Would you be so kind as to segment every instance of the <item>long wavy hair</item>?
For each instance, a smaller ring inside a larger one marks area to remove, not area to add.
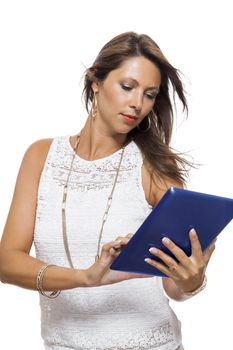
[[[138,34],[134,32],[126,32],[115,37],[103,46],[92,66],[85,71],[85,77],[83,93],[86,108],[88,112],[94,96],[91,84],[95,81],[103,82],[111,71],[120,67],[123,62],[128,59],[134,57],[142,56],[146,58],[156,65],[160,71],[161,77],[161,85],[153,107],[149,114],[143,120],[140,124],[140,129],[147,129],[148,125],[148,117],[151,121],[151,126],[146,132],[142,132],[136,127],[127,134],[127,139],[133,139],[140,149],[148,164],[152,180],[170,178],[182,185],[185,185],[188,174],[188,169],[192,166],[190,162],[184,158],[182,154],[174,151],[170,145],[173,127],[174,116],[175,98],[177,93],[183,107],[183,112],[188,113],[188,107],[183,84],[180,77],[181,72],[170,64],[156,43],[147,34]],[[173,105],[170,96],[172,91],[173,95]]]

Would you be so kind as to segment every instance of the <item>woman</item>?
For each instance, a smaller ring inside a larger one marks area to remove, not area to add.
[[[149,36],[128,32],[115,37],[103,47],[92,66],[86,71],[84,93],[87,110],[91,101],[91,110],[79,135],[69,135],[35,141],[26,151],[20,168],[12,201],[1,242],[0,253],[0,275],[2,282],[40,291],[42,337],[47,350],[82,349],[154,349],[167,350],[182,349],[181,329],[179,321],[170,307],[165,293],[174,300],[186,300],[204,288],[206,282],[205,271],[214,248],[214,242],[203,253],[195,231],[190,232],[192,255],[188,258],[183,251],[167,238],[162,242],[178,259],[178,263],[159,250],[151,249],[151,253],[161,258],[161,264],[149,259],[147,263],[161,270],[169,278],[160,278],[109,270],[109,266],[170,186],[184,187],[187,162],[172,151],[169,146],[172,132],[172,120],[173,112],[169,84],[187,110],[183,87],[178,72],[167,60],[156,43]],[[36,258],[29,255],[33,241],[36,249]]]

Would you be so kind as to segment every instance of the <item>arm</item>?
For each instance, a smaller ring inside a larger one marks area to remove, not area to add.
[[[37,196],[37,192],[41,173],[52,139],[38,140],[30,146],[25,153],[20,167],[10,208],[4,229],[0,246],[0,277],[3,282],[8,283],[15,284],[21,287],[32,289],[36,289],[36,276],[39,270],[45,263],[29,255],[33,240],[34,227]],[[79,271],[63,268],[54,267],[46,271],[44,282],[44,289],[48,290],[70,288],[77,286],[84,286],[86,283],[83,271]]]
[[[164,290],[167,296],[177,301],[183,301],[188,299],[193,296],[190,293],[200,289],[199,288],[203,284],[206,267],[213,252],[215,247],[214,242],[203,252],[202,252],[199,240],[195,232],[190,233],[190,238],[192,249],[192,253],[191,257],[187,257],[184,252],[171,241],[163,241],[163,244],[175,255],[179,262],[177,263],[167,255],[158,249],[150,252],[161,259],[163,262],[162,264],[150,259],[146,262],[162,271],[166,276],[162,281]],[[144,189],[146,193],[149,192],[147,196],[148,200],[152,206],[155,206],[165,193],[167,189],[172,186],[177,187],[183,187],[182,183],[178,183],[169,178],[158,178],[152,181],[148,168],[148,165],[145,161],[144,166]]]
[[[46,265],[46,262],[41,261],[29,255],[33,241],[33,237],[37,202],[37,192],[42,169],[52,140],[50,139],[38,140],[30,146],[25,153],[20,167],[10,208],[4,229],[0,246],[0,280],[5,283],[13,284],[27,289],[36,290],[36,279],[38,272],[42,266]],[[96,286],[101,285],[101,282],[108,268],[122,247],[128,242],[129,238],[123,237],[120,243],[111,242],[106,244],[102,247],[100,259],[88,269],[84,270],[73,269],[55,266],[46,270],[43,281],[43,288],[45,291],[69,289],[74,288]],[[104,283],[109,283],[106,277]],[[112,281],[118,282],[119,278]]]

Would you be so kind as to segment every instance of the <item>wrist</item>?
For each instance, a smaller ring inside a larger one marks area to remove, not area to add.
[[[92,265],[91,267],[85,270],[84,269],[85,277],[85,281],[86,287],[96,287],[100,285],[100,277],[96,277],[96,271],[95,266]]]
[[[203,280],[200,286],[194,290],[190,291],[183,291],[183,294],[188,297],[191,297],[196,295],[202,291],[206,286],[207,282],[207,278],[206,275],[205,275]]]
[[[88,280],[88,275],[87,271],[89,270],[74,269],[74,282],[76,286],[76,288],[81,287],[89,287],[90,285],[89,278]]]

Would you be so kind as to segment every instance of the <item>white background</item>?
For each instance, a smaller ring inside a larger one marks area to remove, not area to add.
[[[37,139],[77,133],[86,118],[86,112],[81,101],[82,82],[81,78],[85,68],[90,65],[103,45],[114,36],[128,30],[149,34],[158,44],[171,63],[184,73],[190,111],[188,120],[184,122],[180,113],[175,128],[173,146],[183,152],[189,152],[196,162],[203,164],[198,170],[192,171],[188,185],[189,189],[226,196],[233,197],[232,134],[232,81],[233,75],[232,34],[233,28],[229,1],[120,1],[13,1],[0,1],[0,113],[1,117],[0,140],[0,157],[1,161],[0,182],[0,224],[2,232],[9,207],[19,166],[26,148]],[[209,349],[229,349],[232,345],[232,326],[231,317],[233,310],[232,285],[232,264],[233,224],[231,223],[219,237],[214,254],[208,268],[208,285],[205,291],[191,300],[182,303],[170,302],[183,325],[183,341],[186,350]],[[17,287],[0,284],[0,299],[1,348],[8,350],[16,349],[37,350],[43,349],[39,326],[40,319],[37,292],[28,291]]]

